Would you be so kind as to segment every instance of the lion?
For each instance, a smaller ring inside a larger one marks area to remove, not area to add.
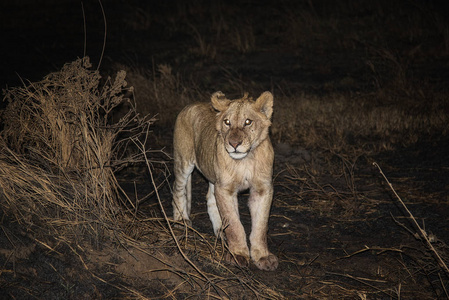
[[[274,152],[269,136],[269,130],[273,108],[273,95],[269,92],[263,92],[257,100],[250,99],[247,93],[240,99],[228,100],[222,92],[215,92],[211,97],[211,103],[198,103],[187,106],[178,115],[174,131],[174,170],[175,180],[173,194],[173,202],[174,220],[191,224],[189,217],[191,210],[191,175],[195,167],[202,173],[209,183],[209,189],[207,195],[207,209],[216,237],[224,231],[230,253],[226,256],[228,261],[243,266],[248,266],[250,257],[258,269],[270,271],[278,268],[278,258],[268,250],[267,241],[268,220],[273,196],[272,174],[273,170]],[[249,238],[251,247],[249,251],[244,229],[240,220],[237,196],[239,192],[249,189],[250,193],[248,204],[250,212],[252,225]]]

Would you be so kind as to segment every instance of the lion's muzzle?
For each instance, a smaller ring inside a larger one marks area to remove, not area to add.
[[[235,129],[230,132],[228,137],[227,139],[227,143],[225,146],[226,150],[231,157],[231,158],[236,159],[241,159],[247,156],[248,153],[250,149],[246,146],[244,142],[244,137],[245,135],[242,129]]]
[[[242,141],[241,140],[229,139],[228,143],[226,146],[226,150],[231,157],[231,158],[236,159],[242,159],[248,155],[249,149],[245,149],[247,148],[242,145]]]

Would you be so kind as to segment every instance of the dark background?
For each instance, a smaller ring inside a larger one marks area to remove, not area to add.
[[[355,90],[372,87],[366,64],[366,60],[371,49],[386,48],[400,57],[405,53],[413,52],[413,59],[409,59],[418,77],[445,85],[448,77],[448,34],[440,24],[446,22],[446,31],[449,14],[449,5],[447,1],[287,1],[165,1],[102,1],[107,24],[107,33],[101,70],[109,70],[117,62],[152,69],[154,64],[167,63],[183,75],[198,72],[200,80],[206,76],[221,77],[215,66],[233,67],[236,76],[248,81],[253,80],[267,84],[274,80],[298,85],[302,89],[311,89],[318,93],[322,92],[321,82],[350,75],[361,80],[350,88]],[[0,67],[2,71],[0,81],[1,87],[20,85],[20,78],[34,81],[85,54],[89,55],[93,64],[97,67],[103,48],[105,23],[99,1],[2,1],[0,5],[1,58]],[[251,51],[242,53],[233,49],[223,32],[226,30],[232,34],[232,27],[241,28],[248,26],[253,30],[255,41]],[[313,27],[316,18],[320,24],[337,20],[334,32],[330,23],[329,27],[304,30],[299,43],[292,34],[291,18],[311,17],[302,23]],[[199,57],[190,50],[198,45],[196,31],[203,40],[218,47],[217,54],[212,58]],[[223,18],[227,27],[218,38],[213,26]],[[413,30],[417,32],[416,26],[423,28],[420,34],[406,33]],[[203,81],[206,86],[213,84]]]

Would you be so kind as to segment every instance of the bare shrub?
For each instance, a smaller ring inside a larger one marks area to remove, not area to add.
[[[137,138],[148,129],[153,120],[139,117],[132,103],[123,94],[126,84],[124,71],[118,72],[115,79],[107,78],[102,86],[100,86],[101,77],[98,71],[89,70],[91,65],[87,57],[64,66],[61,71],[50,74],[41,81],[6,91],[5,98],[9,103],[2,116],[5,130],[1,133],[0,172],[1,203],[3,210],[12,212],[20,222],[30,225],[38,225],[60,234],[70,237],[88,236],[96,244],[102,239],[105,230],[112,228],[123,211],[119,199],[119,187],[113,172],[138,158],[127,150],[131,140]],[[117,122],[113,122],[112,113],[123,105],[129,105],[129,110]]]

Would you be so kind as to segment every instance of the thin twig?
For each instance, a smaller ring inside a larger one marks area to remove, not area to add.
[[[379,288],[374,285],[367,282],[365,281],[371,281],[376,282],[385,283],[385,281],[381,281],[373,279],[359,277],[353,276],[349,274],[344,274],[332,272],[325,272],[330,275],[340,276],[352,279],[356,281],[374,289],[390,297],[392,297],[392,295],[383,290]]]
[[[395,190],[392,185],[387,178],[380,167],[376,162],[373,162],[373,165],[376,166],[394,194],[401,204],[406,211],[409,215],[419,232],[425,241],[430,250],[433,252],[436,257],[439,264],[444,270],[448,275],[449,273],[449,269],[446,264],[437,251],[433,246],[428,237],[428,235],[420,226],[413,215],[402,200]]]
[[[104,25],[104,37],[102,50],[101,54],[97,68],[97,72],[99,70],[103,57],[105,51],[107,35],[107,25],[106,16],[104,10],[103,5],[101,0],[98,0],[99,4],[100,5],[103,17]]]

